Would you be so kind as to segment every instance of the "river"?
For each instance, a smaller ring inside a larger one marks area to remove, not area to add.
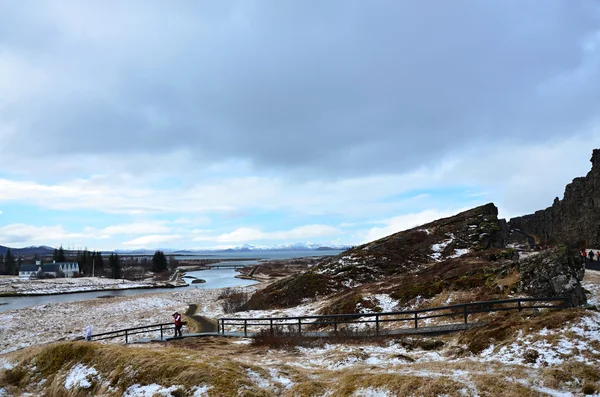
[[[186,274],[206,281],[206,283],[190,284],[193,279],[183,278],[188,283],[188,287],[170,288],[136,289],[131,289],[111,291],[99,291],[63,294],[15,297],[0,297],[0,312],[43,304],[62,302],[79,301],[97,298],[101,296],[128,296],[151,293],[175,292],[183,288],[196,288],[211,289],[251,285],[256,283],[255,281],[236,278],[239,273],[232,269],[212,269],[208,270],[188,272]],[[269,252],[267,256],[263,253],[241,253],[242,255],[231,253],[225,258],[242,258],[287,259],[298,257],[336,255],[341,251],[325,251],[321,253],[305,252],[285,252],[277,253]],[[248,261],[223,262],[219,265],[235,264],[254,265],[258,260],[246,260]],[[208,256],[189,256],[184,259],[203,259]],[[210,255],[209,257],[220,257],[220,255]]]

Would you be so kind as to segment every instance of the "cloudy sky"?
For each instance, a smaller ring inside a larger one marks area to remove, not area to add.
[[[0,244],[14,247],[45,245],[96,249],[229,247],[250,244],[263,246],[310,241],[328,244],[358,244],[481,204],[494,201],[503,217],[517,216],[550,206],[555,196],[562,197],[565,184],[589,171],[592,148],[600,147],[600,5],[596,0],[480,1],[250,1],[20,1],[0,0]]]

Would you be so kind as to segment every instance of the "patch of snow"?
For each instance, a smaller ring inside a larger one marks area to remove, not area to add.
[[[449,258],[457,258],[470,252],[470,250],[468,249],[455,249],[455,251],[453,255],[449,256]]]
[[[521,337],[522,331],[518,334],[517,341],[511,344],[497,347],[491,346],[480,353],[479,359],[485,362],[495,361],[507,364],[516,364],[525,365],[524,355],[527,350],[535,350],[539,355],[535,363],[529,364],[534,368],[563,364],[565,362],[580,362],[597,366],[598,362],[585,356],[580,353],[585,352],[595,355],[600,355],[599,351],[594,348],[600,341],[600,313],[591,312],[585,317],[581,318],[579,322],[570,327],[553,330],[542,329],[539,333]]]
[[[247,369],[247,373],[251,380],[259,387],[263,389],[267,389],[273,387],[272,383],[268,380],[264,378],[259,374],[251,369]]]
[[[11,363],[3,359],[0,359],[0,369],[6,370],[10,370],[14,368],[14,365]]]
[[[231,342],[234,344],[242,344],[247,345],[245,344],[250,344],[252,343],[252,339],[242,339]]]
[[[192,389],[193,392],[192,397],[205,397],[209,395],[208,392],[212,387],[213,386],[200,385],[202,386],[194,386],[196,387]]]
[[[272,379],[276,382],[280,383],[286,389],[288,389],[294,385],[294,382],[290,379],[284,376],[280,375],[276,369],[271,368],[269,371]]]
[[[392,395],[389,391],[381,388],[374,389],[374,388],[362,388],[357,390],[351,395],[355,396],[368,397],[387,397]]]
[[[381,312],[391,312],[396,311],[400,301],[395,300],[386,294],[375,294],[377,295],[367,296],[364,298],[368,299],[372,299],[376,301],[377,307],[381,308]],[[358,313],[374,313],[373,309],[367,308],[363,308],[361,302],[357,304]]]
[[[430,256],[435,260],[439,260],[443,251],[447,246],[453,242],[455,237],[454,234],[450,233],[448,239],[436,244],[431,245],[431,249],[434,253]]]
[[[81,388],[86,389],[92,387],[92,381],[99,375],[96,369],[92,367],[88,367],[82,364],[78,364],[71,368],[65,380],[65,389],[70,390],[74,388]]]
[[[131,386],[127,389],[123,395],[125,397],[172,397],[172,392],[182,388],[182,386],[175,385],[167,388],[157,384],[152,384],[143,386],[139,384],[136,384]]]

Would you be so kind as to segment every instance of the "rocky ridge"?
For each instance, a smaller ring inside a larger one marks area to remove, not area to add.
[[[522,246],[527,246],[527,239],[519,234],[511,233],[505,220],[497,218],[498,209],[491,203],[365,244],[328,258],[304,272],[278,281],[255,293],[244,308],[248,310],[292,307],[327,296],[332,298],[329,305],[322,308],[322,314],[351,313],[374,304],[365,297],[375,294],[386,294],[406,306],[418,305],[419,301],[443,295],[448,296],[445,304],[501,299],[517,296],[567,296],[574,305],[585,304],[585,296],[580,284],[583,277],[584,265],[577,251],[563,246],[558,246],[544,254],[520,262],[516,243],[521,237]]]
[[[592,168],[586,176],[576,178],[566,186],[563,200],[555,198],[552,206],[529,215],[510,219],[509,225],[511,229],[518,229],[535,237],[538,243],[544,245],[562,243],[579,247],[600,247],[600,149],[594,149],[591,159]]]

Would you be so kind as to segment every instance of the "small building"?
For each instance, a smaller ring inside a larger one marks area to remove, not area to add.
[[[74,274],[79,274],[79,264],[76,262],[57,262],[59,263],[55,263],[51,264],[57,266],[57,270],[60,270],[65,276],[66,277],[73,277]],[[44,272],[46,272],[45,266],[49,266],[45,264],[44,268]]]
[[[20,266],[19,273],[19,278],[30,278],[33,276],[37,275],[37,274],[39,270],[39,266],[34,264],[23,264]]]
[[[64,275],[64,277],[73,277],[73,275],[79,273],[79,264],[76,262],[56,262],[44,264],[37,260],[35,265],[27,264],[21,265],[19,272],[19,278],[25,278],[38,277],[43,275],[47,275],[57,277]]]

